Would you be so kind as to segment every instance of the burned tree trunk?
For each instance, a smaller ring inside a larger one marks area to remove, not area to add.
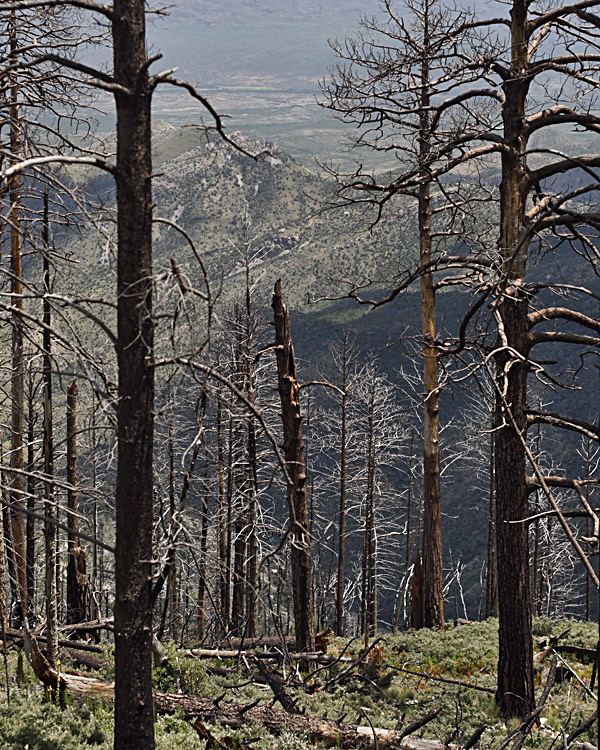
[[[67,515],[68,535],[67,594],[67,623],[71,624],[90,621],[90,590],[85,551],[79,545],[77,454],[77,399],[78,391],[77,380],[73,381],[67,388],[67,480],[68,484],[67,497],[68,511]]]
[[[33,473],[35,468],[35,437],[34,432],[35,422],[33,378],[30,373],[28,384],[28,415],[27,438],[28,449],[27,456],[27,508],[28,512],[26,523],[26,569],[28,613],[32,613],[34,609],[35,589],[35,518],[33,514],[35,510],[35,501],[36,481]]]
[[[11,517],[18,602],[16,609],[17,621],[27,616],[27,591],[25,533],[23,506],[23,434],[24,370],[23,347],[22,290],[21,213],[21,194],[19,172],[10,179],[9,189],[11,253],[11,291],[13,303],[12,323],[11,424],[11,441],[10,464],[13,471],[11,475]],[[9,75],[10,121],[10,148],[12,160],[18,161],[20,157],[21,139],[19,120],[19,85],[15,72]],[[12,57],[16,56],[18,48],[16,25],[16,12],[12,9],[10,19],[10,52]]]
[[[501,713],[506,716],[526,716],[534,709],[533,663],[527,525],[519,522],[528,516],[528,495],[525,451],[520,437],[526,433],[526,418],[529,298],[525,288],[525,281],[529,243],[523,227],[528,187],[527,151],[528,131],[523,127],[530,81],[523,73],[528,66],[527,0],[514,0],[511,16],[511,75],[504,83],[505,103],[503,109],[504,141],[506,147],[502,154],[502,179],[500,187],[500,250],[503,264],[504,288],[498,300],[496,317],[499,329],[499,345],[496,357],[497,375],[497,392],[495,438],[496,533],[497,545],[499,640],[498,687],[497,700]]]
[[[56,528],[53,523],[56,513],[54,474],[54,457],[52,405],[51,333],[51,313],[49,300],[45,297],[43,305],[43,319],[44,323],[43,338],[44,432],[43,444],[44,466],[44,508],[46,520],[44,526],[45,550],[45,602],[47,626],[47,652],[48,660],[52,666],[56,666],[58,650],[56,565]],[[48,295],[50,291],[50,269],[48,253],[46,251],[43,261],[44,292]],[[47,214],[48,205],[46,196],[44,203],[44,242],[47,251],[49,243]]]
[[[115,635],[115,750],[151,750],[155,747],[151,671],[152,612],[153,448],[154,420],[154,339],[152,269],[151,117],[150,112],[152,84],[149,78],[145,28],[145,3],[141,0],[114,0],[111,16],[114,56],[114,77],[118,85],[115,94],[117,117],[117,159],[116,166],[118,251],[117,264],[117,312],[118,406],[117,425],[118,459],[116,487]]]
[[[287,489],[291,534],[291,561],[296,646],[297,652],[314,651],[314,611],[311,560],[311,543],[308,530],[308,508],[302,424],[299,401],[299,392],[289,318],[289,314],[283,303],[281,282],[278,278],[275,285],[272,304],[274,316],[278,378],[278,388],[281,402],[284,437],[284,450],[287,472]]]
[[[347,464],[348,442],[347,432],[348,378],[348,336],[346,333],[343,341],[342,364],[342,384],[340,452],[340,482],[338,534],[339,538],[336,596],[336,636],[344,636],[344,604],[345,570],[346,503],[347,487]]]

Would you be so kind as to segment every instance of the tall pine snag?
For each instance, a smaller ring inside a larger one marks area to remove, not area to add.
[[[444,253],[444,238],[456,233],[463,222],[465,199],[459,196],[444,201],[447,211],[440,208],[438,180],[454,166],[449,158],[456,144],[469,144],[478,130],[474,118],[462,114],[462,107],[469,97],[447,97],[454,87],[467,81],[472,75],[454,53],[452,38],[457,35],[460,16],[454,17],[436,0],[404,0],[404,14],[398,14],[390,0],[381,3],[385,20],[362,19],[359,37],[331,45],[340,62],[331,72],[331,79],[323,86],[324,106],[345,123],[357,127],[351,141],[353,148],[364,148],[383,155],[394,154],[398,164],[389,183],[380,183],[377,176],[360,167],[354,174],[337,173],[339,205],[365,204],[374,207],[374,223],[395,205],[394,198],[400,196],[416,201],[418,221],[419,252],[409,271],[397,274],[394,269],[390,276],[401,281],[387,293],[368,300],[358,291],[364,284],[351,290],[348,295],[361,303],[376,307],[390,302],[415,281],[420,282],[423,367],[423,461],[424,483],[423,540],[423,617],[419,619],[426,627],[444,627],[439,432],[439,348],[436,331],[436,308],[434,274]]]
[[[281,281],[278,279],[275,285],[272,303],[274,315],[278,385],[282,411],[288,504],[290,524],[291,565],[296,648],[298,652],[314,652],[315,642],[313,590],[311,560],[311,540],[309,534],[307,483],[302,424],[299,400],[299,391],[291,332],[289,313],[283,302]]]
[[[493,297],[491,308],[496,325],[497,341],[490,351],[496,362],[495,392],[494,459],[499,645],[497,704],[503,715],[524,717],[535,707],[527,526],[529,493],[539,481],[537,466],[526,445],[527,428],[539,423],[598,436],[598,428],[579,419],[535,410],[528,401],[528,377],[535,370],[539,379],[559,383],[550,371],[544,374],[532,355],[535,346],[546,343],[570,344],[581,349],[599,347],[599,323],[577,307],[577,299],[571,298],[569,307],[548,305],[547,289],[565,294],[567,288],[559,282],[532,281],[532,254],[538,250],[563,256],[570,248],[597,268],[595,242],[600,224],[600,215],[591,203],[598,189],[599,156],[577,152],[565,153],[543,146],[543,138],[550,128],[560,126],[565,134],[573,130],[599,131],[600,119],[594,112],[595,102],[594,81],[600,65],[598,1],[569,4],[512,0],[507,13],[502,3],[498,17],[472,21],[465,25],[475,34],[461,52],[466,64],[479,75],[474,94],[498,100],[497,127],[480,137],[488,153],[498,153],[500,163],[498,252],[490,282],[475,307]],[[584,332],[557,330],[566,321]],[[592,293],[582,286],[582,298]],[[537,479],[526,476],[531,468]]]
[[[154,324],[152,313],[152,212],[151,176],[152,172],[150,107],[152,87],[148,71],[150,62],[146,55],[145,0],[115,0],[111,15],[117,124],[117,156],[116,169],[118,250],[117,275],[118,438],[118,459],[116,500],[115,693],[115,750],[154,748],[154,735],[151,667],[152,613],[151,591],[152,573],[154,384],[153,356]]]
[[[77,407],[78,387],[77,380],[73,380],[67,388],[67,480],[68,484],[67,495],[68,554],[67,571],[67,624],[85,622],[91,619],[90,610],[90,595],[89,576],[87,570],[87,562],[85,552],[81,546],[78,534],[79,528],[77,460]]]

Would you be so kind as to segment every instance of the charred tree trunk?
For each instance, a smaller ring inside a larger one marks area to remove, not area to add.
[[[424,273],[421,277],[421,309],[423,340],[424,372],[424,446],[423,450],[424,502],[423,533],[423,622],[425,627],[444,628],[440,482],[439,434],[439,382],[436,337],[435,291],[432,273]],[[421,84],[419,130],[419,153],[422,165],[427,165],[430,160],[431,143],[430,80],[430,53],[429,16],[427,11],[423,17],[423,56],[421,66]],[[418,197],[418,208],[421,266],[425,267],[432,261],[431,196],[430,190],[431,176],[427,167],[423,166],[422,182]]]
[[[171,544],[167,553],[168,557],[169,572],[168,583],[169,619],[171,638],[175,641],[179,637],[180,623],[179,625],[178,581],[177,570],[176,549],[174,544]],[[168,426],[169,436],[169,517],[171,534],[172,536],[176,517],[175,482],[174,453],[172,415],[172,403],[169,412],[169,422]]]
[[[313,650],[315,642],[313,593],[311,562],[311,542],[308,532],[308,509],[302,425],[299,401],[299,392],[289,318],[289,314],[283,303],[281,282],[278,278],[275,286],[272,304],[275,324],[278,385],[281,403],[284,438],[284,450],[287,472],[287,488],[291,533],[291,558],[296,650],[300,652]]]
[[[420,553],[417,553],[414,560],[414,564],[413,575],[411,585],[411,624],[413,628],[418,629],[423,627],[423,572],[421,562]]]
[[[90,585],[85,551],[80,547],[78,534],[79,528],[78,503],[77,448],[77,402],[78,390],[77,381],[73,380],[67,389],[67,480],[68,484],[67,497],[68,552],[67,575],[67,623],[72,624],[90,621]]]
[[[8,576],[11,598],[13,605],[19,600],[16,579],[13,538],[12,533],[11,512],[8,506],[10,502],[9,487],[5,473],[2,469],[1,473],[2,485],[1,489],[4,501],[2,517],[4,542],[7,560]],[[12,618],[11,614],[7,614],[7,625]],[[0,446],[0,453],[3,462],[3,453],[1,443]]]
[[[23,347],[22,289],[21,226],[21,214],[20,179],[18,172],[9,180],[11,255],[12,335],[11,414],[11,445],[10,464],[13,471],[11,475],[11,517],[17,590],[19,599],[16,608],[16,619],[21,620],[27,616],[27,594],[25,528],[23,510],[23,470],[24,466],[23,445],[24,413],[24,370]],[[19,85],[15,72],[9,74],[10,120],[10,150],[13,159],[16,163],[20,159],[21,142],[19,104]],[[18,47],[16,23],[16,12],[12,9],[10,19],[9,41],[11,58],[16,59]]]
[[[26,568],[28,611],[31,615],[34,611],[35,591],[35,518],[32,514],[35,510],[35,501],[36,483],[34,475],[35,463],[35,428],[34,389],[33,378],[30,374],[28,389],[28,415],[27,438],[28,442],[27,463],[27,510],[32,512],[27,514],[26,527]]]
[[[347,471],[347,400],[348,378],[348,335],[344,334],[342,360],[342,395],[341,410],[340,483],[339,514],[338,533],[339,537],[338,548],[338,559],[336,601],[336,634],[339,638],[344,635],[344,600],[345,578],[345,551],[346,517]]]
[[[534,709],[533,665],[527,523],[508,523],[522,520],[528,516],[528,496],[526,480],[526,459],[521,437],[526,431],[527,358],[529,353],[527,316],[530,303],[524,285],[527,262],[528,241],[523,227],[527,189],[527,136],[523,126],[529,82],[525,74],[528,64],[527,0],[514,0],[511,16],[512,34],[511,76],[504,82],[505,103],[503,107],[504,149],[502,153],[502,177],[500,189],[501,213],[500,250],[503,262],[503,292],[497,303],[497,320],[499,327],[499,346],[496,358],[497,370],[496,439],[495,454],[497,563],[498,580],[499,648],[497,702],[502,715],[524,717]]]
[[[116,172],[118,253],[117,262],[117,305],[118,411],[117,424],[118,460],[116,493],[115,708],[115,750],[151,750],[155,747],[151,671],[152,609],[151,590],[152,574],[154,382],[153,356],[154,342],[152,271],[151,119],[150,110],[152,88],[148,73],[149,61],[146,54],[145,5],[144,0],[113,0],[112,29],[114,56],[114,77],[119,88],[115,94],[117,117],[117,155]]]
[[[247,634],[249,638],[257,638],[259,633],[259,588],[258,505],[257,451],[255,419],[253,414],[249,412],[247,428],[247,472],[246,483],[248,490],[247,547],[246,605],[247,621]],[[246,370],[245,374],[247,398],[250,404],[254,405],[255,399],[254,375],[252,353],[252,319],[250,273],[250,266],[248,260],[245,265],[246,275],[245,347]]]
[[[198,593],[198,636],[199,640],[203,640],[205,633],[206,605],[206,569],[207,567],[206,560],[208,537],[208,491],[209,463],[208,448],[206,448],[205,455],[204,487],[202,505],[202,520],[200,544],[199,574]]]
[[[487,553],[486,592],[486,618],[494,617],[497,612],[496,602],[495,549],[495,480],[494,473],[495,451],[495,438],[493,430],[490,435],[490,462],[489,467],[490,471],[489,502],[488,534]]]
[[[219,599],[221,615],[220,619],[224,628],[228,628],[229,618],[229,591],[227,586],[229,565],[227,555],[227,513],[225,491],[224,455],[223,436],[222,411],[222,402],[219,394],[217,398],[217,462],[218,484],[218,544],[219,566]]]
[[[51,333],[51,313],[49,300],[45,297],[43,307],[44,332],[43,336],[44,427],[43,451],[44,459],[44,506],[46,520],[44,526],[45,550],[45,602],[47,626],[47,634],[46,651],[48,660],[52,667],[56,667],[58,651],[57,596],[56,573],[56,528],[53,522],[56,515],[54,476],[54,457],[52,405]],[[50,291],[50,269],[48,252],[44,256],[44,289],[47,296]],[[48,248],[47,222],[44,221],[44,243]],[[45,215],[47,211],[47,199],[45,205]]]

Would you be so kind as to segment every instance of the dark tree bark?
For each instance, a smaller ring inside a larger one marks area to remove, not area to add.
[[[45,611],[47,623],[47,642],[46,649],[48,660],[52,666],[56,666],[58,650],[57,595],[57,566],[56,551],[57,529],[53,522],[57,516],[56,509],[54,475],[54,462],[52,380],[51,339],[51,312],[49,300],[46,296],[43,305],[43,375],[44,397],[44,431],[43,444],[44,466],[44,508],[46,519],[44,526],[45,554]],[[50,294],[50,270],[49,255],[46,251],[43,260],[44,288],[46,294]],[[48,222],[44,221],[44,243],[48,250]],[[44,208],[47,219],[47,199]]]
[[[495,437],[493,431],[490,436],[490,462],[489,467],[490,471],[489,496],[488,534],[487,553],[486,594],[486,618],[494,617],[497,613],[496,600],[496,574],[495,535],[495,525],[496,521],[495,516],[496,511],[495,502],[495,479],[494,474],[495,452]]]
[[[77,381],[73,380],[67,388],[67,481],[69,485],[67,492],[67,500],[68,552],[67,575],[67,623],[72,624],[89,621],[91,617],[90,612],[90,591],[89,578],[85,551],[80,547],[79,538],[77,455],[77,402],[78,390]]]
[[[11,442],[10,465],[14,471],[11,475],[11,502],[13,506],[11,516],[18,601],[15,613],[18,622],[27,616],[27,593],[25,527],[22,509],[23,501],[23,470],[24,466],[23,445],[24,415],[24,368],[23,351],[22,284],[21,219],[21,201],[20,178],[18,173],[11,178],[9,185],[11,253],[11,293],[13,297],[12,330],[11,420]],[[19,120],[19,84],[15,72],[9,76],[10,120],[10,149],[13,160],[17,162],[21,157],[21,136]],[[18,49],[16,13],[13,9],[10,16],[10,57],[16,62]]]
[[[26,568],[28,612],[33,614],[35,595],[35,519],[34,515],[36,500],[36,480],[34,476],[35,462],[35,429],[34,390],[33,378],[30,374],[28,385],[28,413],[27,436],[28,447],[27,456],[27,510],[32,512],[27,515],[26,526]]]
[[[340,637],[344,635],[344,604],[345,568],[346,503],[347,487],[347,455],[348,451],[347,424],[347,412],[349,376],[348,368],[349,342],[347,333],[345,333],[342,345],[342,357],[341,361],[342,379],[341,421],[340,448],[340,485],[338,534],[339,538],[338,545],[338,560],[336,598],[336,635]]]
[[[423,628],[423,571],[421,561],[420,553],[417,553],[414,560],[414,565],[413,576],[411,584],[411,626],[416,629]]]
[[[421,275],[421,318],[423,337],[424,420],[423,467],[424,495],[423,538],[423,620],[425,627],[444,628],[440,477],[439,434],[439,391],[438,354],[436,346],[436,326],[435,293],[433,275],[430,271]],[[431,159],[432,129],[431,101],[432,83],[430,73],[430,63],[436,52],[433,45],[429,27],[430,19],[429,5],[424,3],[419,21],[422,25],[421,82],[419,101],[419,153],[423,181],[418,194],[418,210],[420,257],[421,266],[428,267],[432,259],[432,242],[431,177],[428,166]]]
[[[198,589],[198,637],[200,641],[204,637],[205,631],[206,591],[207,587],[206,576],[207,562],[206,562],[208,538],[208,530],[209,522],[208,513],[209,461],[208,450],[206,447],[205,452],[204,489],[202,503],[202,520],[200,540],[199,576]]]
[[[223,627],[228,628],[230,609],[229,602],[229,567],[227,537],[227,513],[225,483],[223,427],[222,410],[222,401],[219,393],[217,397],[217,422],[216,426],[217,436],[217,463],[218,485],[218,545],[219,567],[219,603]]]
[[[168,558],[167,563],[169,567],[168,580],[168,591],[167,595],[168,601],[171,638],[177,640],[180,628],[179,617],[178,588],[178,582],[176,552],[175,544],[171,544],[167,553]],[[169,443],[169,518],[171,533],[172,535],[175,522],[176,507],[175,494],[175,478],[174,455],[173,433],[172,414],[172,401],[169,407],[169,421],[168,425]]]
[[[500,189],[500,249],[507,288],[498,305],[500,344],[497,362],[499,395],[496,406],[495,445],[496,520],[498,582],[499,651],[497,703],[503,715],[524,717],[534,709],[533,665],[527,524],[508,524],[528,516],[528,497],[525,453],[519,433],[525,434],[526,420],[528,333],[528,298],[523,286],[526,271],[528,244],[522,235],[528,189],[526,156],[527,136],[524,127],[529,81],[523,74],[528,64],[527,0],[514,0],[511,15],[511,74],[504,82],[503,135],[506,148],[502,152],[502,177]]]
[[[150,114],[151,88],[148,73],[149,61],[146,54],[145,0],[115,0],[112,12],[112,26],[115,79],[120,88],[115,94],[117,117],[117,161],[116,168],[118,255],[117,261],[118,377],[118,458],[116,500],[115,699],[115,750],[153,750],[155,744],[151,673],[152,606],[151,596],[152,563],[153,480],[152,473],[154,414],[154,398],[152,290],[152,256],[151,131]]]
[[[288,475],[287,490],[290,522],[291,563],[296,648],[298,652],[313,651],[315,643],[313,594],[311,560],[311,543],[308,532],[309,524],[304,449],[297,377],[290,325],[289,314],[283,303],[281,282],[278,278],[275,285],[272,304],[274,314],[278,379],[278,388],[281,402],[284,437],[284,453]]]

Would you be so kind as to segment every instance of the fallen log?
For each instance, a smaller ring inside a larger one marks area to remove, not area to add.
[[[297,733],[309,733],[312,739],[327,746],[355,750],[377,747],[381,750],[391,750],[400,746],[406,750],[446,750],[445,745],[439,741],[408,738],[400,731],[344,724],[328,719],[320,719],[302,714],[295,714],[255,704],[244,706],[234,703],[193,696],[153,691],[156,714],[172,714],[178,712],[191,721],[199,718],[204,722],[214,723],[233,728],[240,728],[249,722],[254,721],[271,734],[278,735],[285,730]],[[40,650],[35,638],[26,627],[24,634],[25,653],[38,679],[49,688],[62,694],[66,691],[81,696],[114,702],[114,684],[79,674],[58,672],[52,668]]]
[[[65,650],[74,663],[76,668],[84,667],[89,670],[99,670],[108,666],[108,662],[99,658],[93,654],[73,650],[67,647]]]
[[[296,706],[295,701],[290,698],[287,693],[282,682],[272,670],[258,658],[255,663],[259,671],[270,687],[274,694],[275,700],[279,701],[285,711],[295,714],[300,713]]]
[[[74,650],[84,651],[92,653],[103,653],[104,649],[100,646],[95,644],[90,644],[84,641],[77,641],[61,639],[57,642],[59,646]],[[22,646],[24,641],[24,632],[16,629],[6,628],[5,632],[7,637],[6,645],[9,649],[12,645]],[[36,638],[39,642],[46,643],[46,635],[37,634]],[[4,644],[0,638],[0,643]]]
[[[114,684],[101,680],[80,674],[59,672],[51,666],[39,648],[36,637],[34,637],[26,626],[24,632],[24,649],[28,660],[37,678],[47,687],[60,694],[68,692],[88,698],[93,697],[111,701],[114,699]]]
[[[329,747],[355,749],[375,747],[374,733],[380,750],[390,750],[401,747],[407,750],[447,750],[442,742],[402,736],[401,731],[383,729],[336,722],[334,720],[311,717],[304,714],[292,714],[264,706],[254,706],[247,709],[234,703],[221,701],[216,702],[205,698],[163,693],[155,690],[154,697],[156,710],[158,714],[181,712],[189,721],[200,716],[203,722],[215,723],[234,729],[242,728],[246,723],[254,721],[270,733],[277,736],[285,730],[300,734],[310,734],[311,740]]]
[[[114,631],[114,618],[109,618],[105,620],[95,620],[79,623],[60,626],[58,629],[59,631],[80,632],[92,632],[100,630]]]
[[[263,660],[276,660],[280,661],[284,659],[284,652],[276,651],[263,651],[245,650],[241,651],[233,650],[211,649],[187,649],[184,654],[189,658],[202,659],[217,659],[221,660],[243,658],[255,658]],[[307,653],[303,652],[289,654],[290,658],[296,661],[312,661],[323,664],[331,664],[337,662],[353,662],[357,660],[352,657],[337,657],[319,652]]]

